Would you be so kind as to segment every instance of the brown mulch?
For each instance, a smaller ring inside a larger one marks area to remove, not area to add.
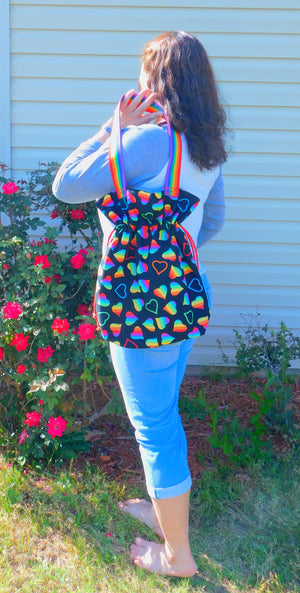
[[[125,413],[121,417],[114,415],[101,415],[89,425],[90,431],[88,437],[91,445],[90,452],[80,454],[73,464],[73,470],[77,472],[82,470],[87,462],[100,468],[107,477],[115,480],[121,484],[144,484],[144,476],[138,448],[134,435],[134,431]],[[229,376],[218,380],[209,377],[193,376],[186,376],[182,383],[180,391],[181,398],[185,401],[192,400],[197,397],[202,388],[206,398],[209,403],[217,403],[219,410],[226,409],[233,412],[242,426],[251,426],[251,417],[258,411],[258,405],[256,401],[250,394],[251,390],[258,392],[263,389],[264,380],[256,377],[253,384],[250,380],[233,378]],[[216,457],[221,461],[226,459],[221,450],[213,449],[208,441],[208,437],[212,432],[207,419],[201,419],[182,413],[181,415],[188,442],[188,460],[191,473],[193,479],[199,479],[204,469],[211,467]],[[294,416],[296,423],[300,426],[300,383],[297,377],[293,386],[293,400],[290,405],[294,410]],[[93,404],[99,410],[108,400],[98,392],[98,386],[94,385]],[[273,447],[281,450],[286,449],[287,443],[284,438],[275,434],[273,438]],[[112,381],[106,388],[107,392],[110,388],[118,389],[117,381]]]

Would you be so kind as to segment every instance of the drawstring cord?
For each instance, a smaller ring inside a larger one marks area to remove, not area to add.
[[[189,242],[192,252],[193,258],[195,262],[198,269],[199,269],[199,261],[197,248],[195,242],[193,238],[190,234],[182,225],[178,224],[178,227],[183,231],[187,238]]]
[[[96,322],[96,331],[102,330],[101,329],[98,319],[96,305],[97,293],[97,282],[94,294],[93,305],[92,317]],[[115,230],[116,229],[112,229],[107,240],[106,246],[106,250],[108,248],[113,234],[114,234]]]

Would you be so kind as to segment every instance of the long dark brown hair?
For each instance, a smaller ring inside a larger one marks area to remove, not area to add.
[[[156,93],[158,102],[162,105],[169,118],[171,126],[178,132],[182,132],[186,135],[190,157],[200,168],[210,169],[226,161],[227,155],[224,144],[226,114],[219,101],[214,75],[206,52],[200,41],[195,37],[183,31],[172,31],[161,34],[146,44],[142,56],[142,64],[146,74],[148,87]]]

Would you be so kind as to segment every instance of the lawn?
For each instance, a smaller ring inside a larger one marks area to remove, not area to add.
[[[198,591],[217,593],[234,592],[273,593],[291,593],[300,591],[300,506],[299,451],[295,448],[272,458],[267,464],[256,462],[246,469],[237,469],[217,462],[203,472],[200,478],[194,481],[191,499],[191,536],[193,552],[198,565],[198,573],[191,579],[178,579],[149,574],[131,565],[128,548],[136,536],[155,537],[148,529],[117,509],[116,502],[127,497],[146,494],[142,484],[124,484],[104,475],[100,468],[87,461],[80,471],[73,468],[58,469],[40,474],[31,470],[23,474],[0,458],[0,593],[61,593],[136,592],[151,593],[162,592],[190,593]]]

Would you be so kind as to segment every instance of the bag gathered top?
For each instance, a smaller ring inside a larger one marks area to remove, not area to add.
[[[127,189],[122,153],[120,118],[121,99],[115,111],[112,129],[109,162],[115,191],[96,200],[96,206],[114,225],[99,267],[94,300],[93,316],[104,339],[128,348],[152,348],[173,343],[204,334],[210,317],[209,302],[198,269],[197,249],[192,238],[181,224],[199,203],[199,198],[179,188],[182,147],[181,135],[172,129],[166,116],[170,145],[169,159],[163,192],[149,192],[134,188]],[[153,110],[162,111],[161,107],[155,103]]]

